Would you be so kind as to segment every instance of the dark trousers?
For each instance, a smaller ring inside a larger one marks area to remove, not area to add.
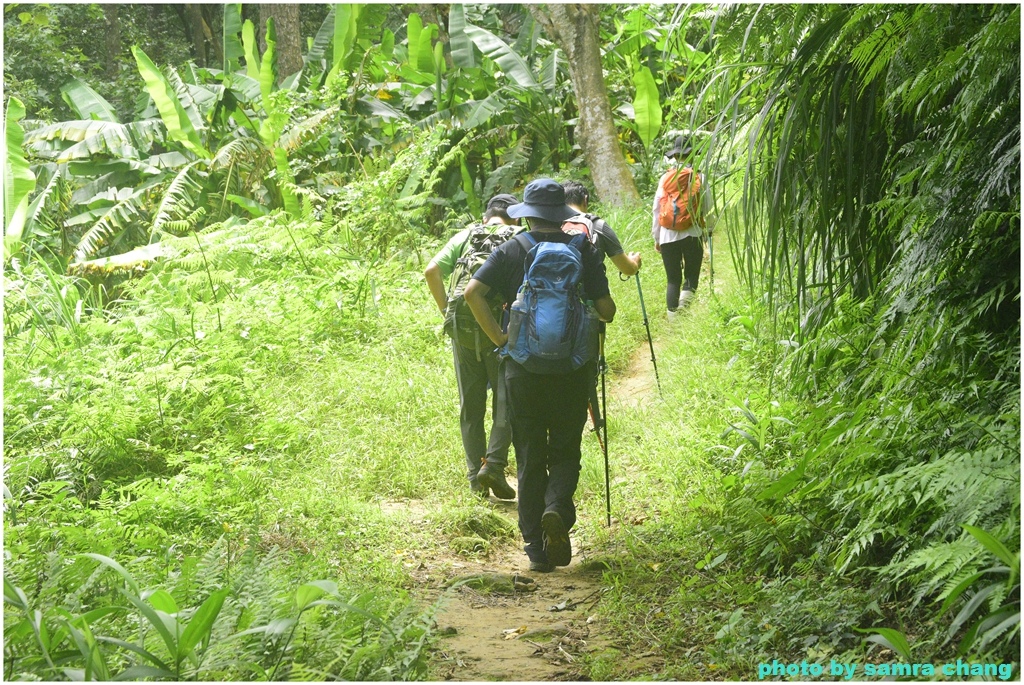
[[[586,421],[588,395],[594,379],[594,366],[592,362],[569,374],[534,374],[525,372],[514,362],[508,360],[507,365],[519,368],[507,378],[513,439],[517,463],[519,527],[523,537],[527,556],[533,561],[546,561],[543,545],[541,519],[545,511],[554,510],[560,515],[567,528],[571,528],[577,519],[573,497],[579,480],[582,432]]]
[[[693,291],[697,288],[703,256],[703,246],[700,238],[690,236],[678,241],[661,244],[661,255],[666,273],[667,281],[666,301],[668,310],[673,311],[677,310],[680,294],[680,289]]]
[[[507,464],[509,448],[511,443],[511,428],[508,419],[506,388],[502,367],[497,355],[489,347],[481,350],[478,359],[476,349],[453,343],[453,353],[460,399],[460,427],[466,459],[468,478],[473,479],[481,467],[483,459],[503,467]],[[485,433],[485,419],[488,385],[492,393],[492,422],[489,442]]]

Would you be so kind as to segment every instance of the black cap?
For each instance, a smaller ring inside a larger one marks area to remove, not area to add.
[[[524,191],[524,202],[508,207],[508,215],[513,218],[539,218],[554,223],[560,223],[580,212],[565,204],[565,195],[564,188],[552,179],[542,178],[533,181],[527,185]]]
[[[687,156],[693,151],[688,137],[680,135],[676,138],[673,146],[666,154],[667,157],[672,158],[677,158],[680,156]]]
[[[514,195],[504,193],[493,196],[488,202],[485,209],[488,210],[497,208],[498,209],[504,209],[520,202]]]

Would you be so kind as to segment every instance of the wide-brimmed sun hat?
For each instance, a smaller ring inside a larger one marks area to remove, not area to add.
[[[575,215],[579,212],[565,204],[565,195],[563,187],[552,179],[542,178],[533,181],[527,185],[524,191],[524,202],[508,207],[507,214],[513,218],[539,218],[554,223],[560,223]]]

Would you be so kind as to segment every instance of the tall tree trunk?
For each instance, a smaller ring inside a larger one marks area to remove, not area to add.
[[[197,4],[186,4],[185,9],[187,20],[189,34],[193,44],[194,56],[195,61],[198,66],[202,67],[206,67],[206,39],[204,33],[202,11],[201,7]]]
[[[260,41],[262,49],[266,50],[265,35],[267,18],[273,18],[277,37],[276,48],[278,73],[281,80],[300,70],[303,66],[302,55],[302,38],[301,34],[299,4],[259,4],[261,29],[260,30]]]
[[[105,71],[107,78],[114,79],[117,75],[120,64],[121,43],[119,13],[119,4],[103,4],[105,23],[105,46],[107,58]]]
[[[223,5],[203,5],[202,9],[204,34],[208,43],[212,47],[214,54],[214,64],[219,66],[224,64],[223,49],[220,36],[218,31],[213,31],[210,26],[214,25],[213,16],[215,12],[223,12]]]
[[[577,4],[528,5],[531,13],[548,35],[562,50],[566,57],[579,114],[576,135],[588,164],[597,195],[604,202],[621,207],[640,198],[631,172],[622,153],[614,125],[603,74],[598,26],[602,6]]]

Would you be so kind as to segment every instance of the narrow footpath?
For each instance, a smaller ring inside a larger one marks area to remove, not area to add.
[[[478,562],[459,556],[421,569],[420,599],[439,604],[435,627],[440,638],[432,665],[431,679],[461,681],[563,681],[587,678],[580,657],[614,645],[616,640],[595,609],[605,588],[601,582],[608,563],[577,531],[572,535],[574,556],[570,565],[548,573],[531,573],[519,542],[502,544]],[[636,406],[657,392],[647,344],[636,351],[625,373],[609,378],[609,405]],[[516,526],[515,502],[502,502],[491,497],[494,508]],[[437,571],[443,568],[445,578],[439,581]]]

